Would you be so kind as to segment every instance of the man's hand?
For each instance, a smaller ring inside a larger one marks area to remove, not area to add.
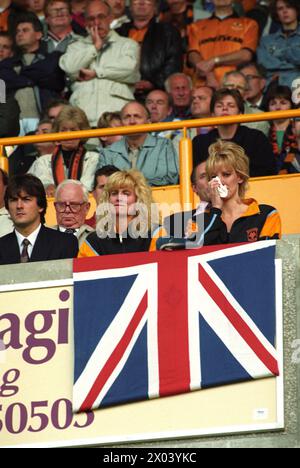
[[[95,71],[90,69],[82,68],[79,72],[79,76],[77,80],[80,81],[88,81],[92,79],[96,78],[96,75],[97,76]]]
[[[195,66],[196,73],[200,76],[204,76],[208,73],[214,70],[215,64],[214,59],[209,59],[211,60],[202,60],[196,63]]]
[[[135,85],[135,90],[137,91],[150,90],[154,89],[154,88],[153,84],[149,81],[145,80],[140,80],[142,81],[138,81]]]
[[[93,43],[95,47],[98,51],[102,48],[104,42],[102,38],[99,35],[97,26],[91,26],[88,30],[89,34],[90,33]]]

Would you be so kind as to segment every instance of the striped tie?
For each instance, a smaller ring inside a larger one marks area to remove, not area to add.
[[[25,238],[22,243],[23,247],[21,254],[20,261],[21,263],[25,263],[29,262],[28,247],[30,245],[30,241],[29,240]]]

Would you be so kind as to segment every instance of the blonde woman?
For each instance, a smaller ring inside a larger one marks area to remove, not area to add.
[[[99,153],[86,150],[83,144],[85,142],[78,139],[61,141],[57,143],[53,153],[42,156],[34,162],[28,172],[39,178],[42,182],[46,190],[47,196],[54,196],[55,189],[64,179],[71,179],[80,180],[90,192],[93,188],[94,175],[96,171],[99,159]],[[53,132],[60,132],[86,130],[90,128],[86,115],[80,108],[71,106],[64,106],[54,121],[53,128]]]
[[[281,224],[280,217],[276,209],[269,205],[259,204],[253,199],[244,199],[248,185],[249,173],[249,160],[242,148],[234,143],[226,141],[219,140],[209,147],[209,157],[206,163],[206,171],[209,182],[211,205],[205,216],[204,245],[246,242],[253,242],[268,239],[279,239],[281,235]]]
[[[97,221],[96,232],[90,234],[80,249],[79,253],[79,257],[87,257],[101,255],[125,253],[156,250],[156,242],[158,238],[166,234],[165,230],[159,226],[158,222],[159,216],[152,199],[151,189],[147,183],[143,174],[135,170],[117,171],[109,177],[103,191],[97,211]]]

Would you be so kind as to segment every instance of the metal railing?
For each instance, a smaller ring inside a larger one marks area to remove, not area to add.
[[[8,172],[8,160],[5,154],[4,147],[8,146],[21,145],[32,143],[59,141],[74,139],[84,139],[104,136],[121,135],[125,135],[150,132],[158,132],[166,130],[176,130],[181,129],[184,135],[180,141],[179,150],[180,182],[180,196],[181,204],[188,203],[192,203],[193,195],[190,185],[189,179],[192,169],[192,142],[187,136],[187,129],[193,128],[242,123],[277,120],[283,119],[300,117],[300,109],[283,111],[271,112],[256,114],[244,114],[232,116],[212,117],[201,119],[188,120],[171,122],[120,127],[56,133],[18,137],[0,138],[0,167]]]

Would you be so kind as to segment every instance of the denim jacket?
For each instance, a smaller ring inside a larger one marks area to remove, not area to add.
[[[270,34],[261,38],[259,47],[257,49],[257,61],[265,67],[267,71],[267,78],[269,82],[274,75],[279,75],[279,84],[282,85],[291,86],[292,81],[300,76],[300,24],[296,31],[291,33],[287,38],[281,30],[273,34]]]

